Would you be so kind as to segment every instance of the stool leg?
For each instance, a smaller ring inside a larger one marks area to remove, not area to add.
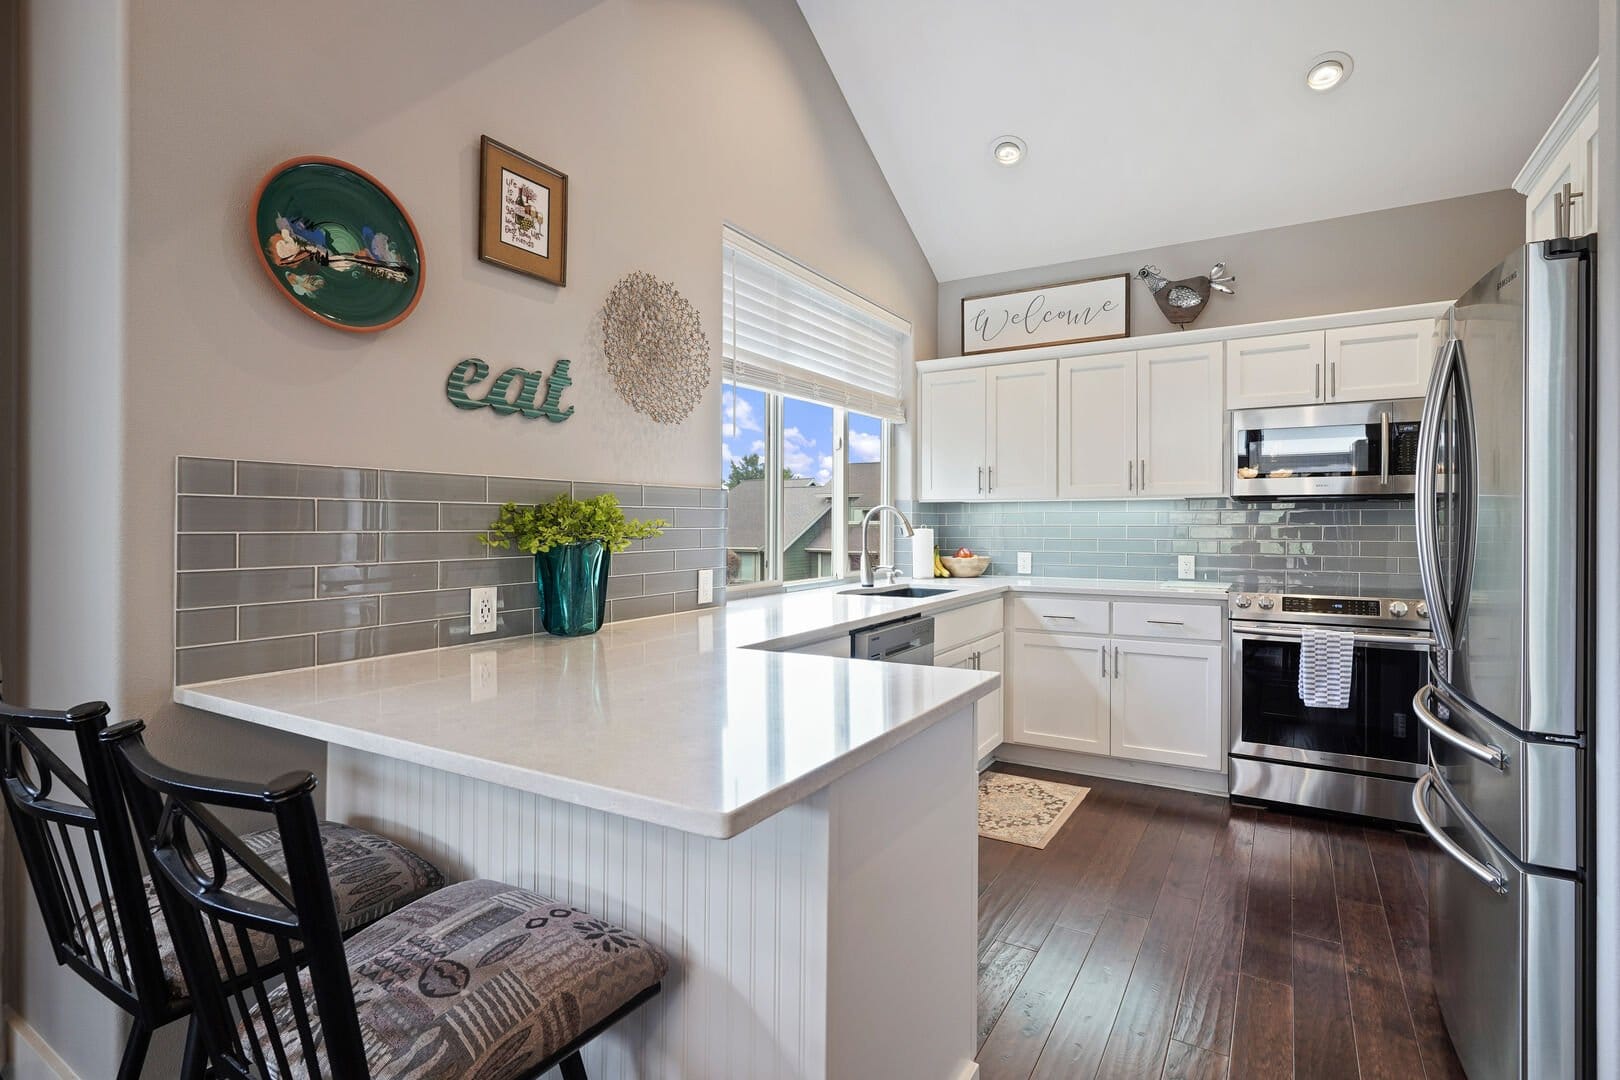
[[[137,1020],[134,1024],[128,1037],[117,1075],[118,1080],[139,1080],[148,1049],[152,1033],[150,1028]]]
[[[205,1080],[208,1064],[205,1050],[202,1046],[200,1021],[194,1016],[189,1019],[186,1043],[179,1080]]]
[[[589,1080],[579,1053],[577,1051],[560,1061],[559,1066],[563,1080]]]

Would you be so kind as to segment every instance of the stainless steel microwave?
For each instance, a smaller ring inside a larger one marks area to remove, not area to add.
[[[1280,498],[1370,496],[1410,496],[1415,493],[1422,398],[1243,410],[1231,411],[1231,495],[1235,498]]]

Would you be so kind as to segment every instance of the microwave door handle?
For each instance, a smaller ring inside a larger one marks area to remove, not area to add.
[[[1438,461],[1439,421],[1459,343],[1456,338],[1448,338],[1439,351],[1424,404],[1420,422],[1415,504],[1415,519],[1419,572],[1423,595],[1431,614],[1430,625],[1440,649],[1449,652],[1453,646],[1449,616],[1445,598],[1439,582],[1440,565],[1436,524],[1434,520]]]
[[[1381,413],[1381,466],[1380,485],[1388,486],[1390,473],[1391,435],[1391,420],[1390,413],[1386,410]]]

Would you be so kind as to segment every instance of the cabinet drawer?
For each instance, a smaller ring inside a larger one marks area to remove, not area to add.
[[[1182,604],[1115,602],[1113,606],[1113,634],[1117,636],[1216,641],[1221,639],[1225,607],[1209,604]]]
[[[966,607],[934,614],[935,655],[1002,630],[1002,599],[997,598]]]
[[[1018,595],[1013,598],[1014,624],[1017,628],[1060,632],[1105,635],[1109,632],[1108,601],[1061,595]]]

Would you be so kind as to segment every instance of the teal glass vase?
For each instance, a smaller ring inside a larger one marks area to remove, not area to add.
[[[602,541],[589,541],[557,546],[536,555],[536,582],[543,625],[548,633],[561,636],[582,636],[597,632],[606,620],[607,588],[611,554]]]

